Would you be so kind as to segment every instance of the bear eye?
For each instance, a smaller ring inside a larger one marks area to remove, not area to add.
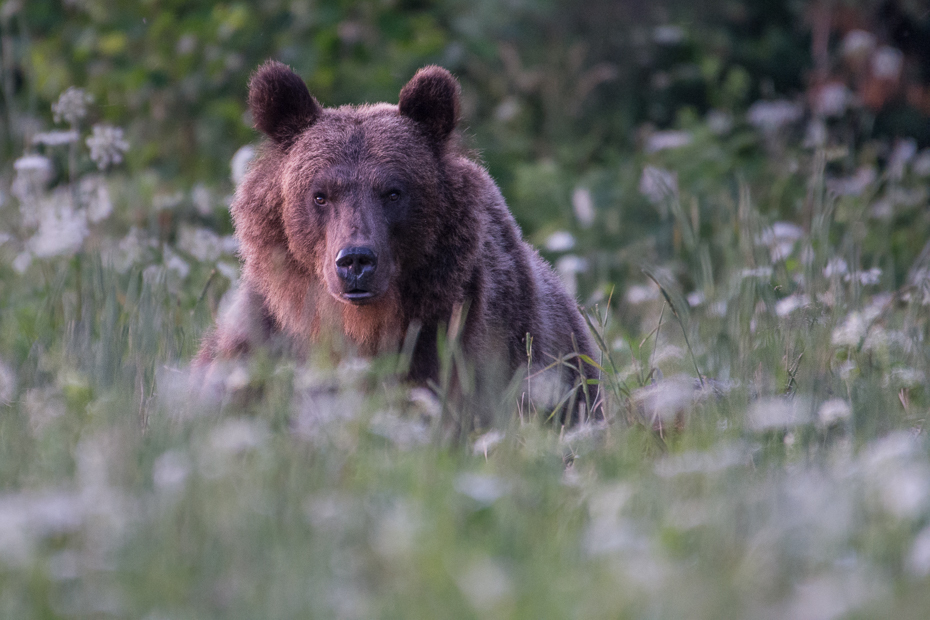
[[[400,196],[400,192],[397,190],[391,190],[387,195],[389,201],[395,201],[399,200]]]
[[[313,199],[316,204],[322,206],[326,204],[327,200],[325,195],[321,193],[318,193],[314,195]]]

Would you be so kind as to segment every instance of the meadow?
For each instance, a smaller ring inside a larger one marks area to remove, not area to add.
[[[182,153],[180,132],[160,141],[151,119],[106,107],[135,95],[91,92],[106,82],[87,57],[86,85],[53,60],[60,44],[36,38],[12,41],[31,51],[33,98],[17,94],[20,133],[6,132],[0,184],[0,616],[6,618],[554,618],[923,618],[930,607],[930,448],[926,438],[930,369],[930,150],[911,137],[850,134],[861,125],[862,108],[847,90],[842,107],[775,92],[755,100],[739,73],[718,71],[717,105],[702,110],[682,104],[665,121],[638,122],[634,139],[611,151],[587,140],[609,130],[595,123],[577,140],[552,125],[566,97],[551,88],[497,93],[478,60],[462,61],[463,87],[484,83],[483,101],[465,109],[468,138],[498,179],[526,234],[576,293],[598,336],[607,420],[562,428],[515,392],[502,405],[499,424],[453,442],[443,430],[441,394],[402,382],[403,356],[279,361],[260,353],[231,365],[207,387],[213,398],[192,398],[204,385],[188,364],[238,279],[237,245],[226,209],[259,139],[242,121],[245,65],[222,107],[203,106],[191,131],[203,148]],[[334,65],[354,76],[340,86],[326,72],[306,76],[332,98],[393,98],[408,75],[351,72],[366,62],[350,54]],[[422,22],[416,36],[403,30],[388,62],[454,61],[447,40]],[[87,9],[85,19],[97,41],[86,54],[130,54],[133,46],[104,33],[106,18]],[[690,35],[675,25],[650,30],[649,49],[668,50]],[[239,32],[251,27],[235,6],[208,18]],[[13,7],[2,14],[5,38],[29,13]],[[569,62],[538,78],[551,86],[576,73]],[[135,66],[122,60],[113,83],[128,84]],[[224,134],[215,124],[220,116],[243,126]]]

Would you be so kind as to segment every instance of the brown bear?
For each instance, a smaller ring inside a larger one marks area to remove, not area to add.
[[[449,72],[435,65],[422,68],[401,90],[398,103],[322,108],[295,72],[280,62],[268,61],[251,77],[248,102],[256,127],[268,137],[236,193],[231,209],[244,268],[236,301],[204,341],[195,363],[202,365],[243,354],[257,346],[284,346],[292,355],[303,356],[313,344],[337,335],[363,355],[399,351],[413,333],[408,379],[415,383],[436,385],[440,372],[439,339],[452,328],[458,335],[463,357],[474,366],[469,401],[474,409],[487,407],[528,361],[527,335],[531,335],[531,375],[538,372],[557,385],[530,387],[561,406],[563,419],[579,419],[595,412],[597,370],[578,354],[597,359],[584,318],[552,269],[525,240],[488,171],[467,156],[456,131],[459,112],[459,84]],[[489,421],[487,411],[473,411],[479,421]]]

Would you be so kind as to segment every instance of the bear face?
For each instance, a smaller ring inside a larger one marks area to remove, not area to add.
[[[291,69],[272,60],[258,69],[250,84],[249,103],[256,127],[269,137],[238,189],[231,209],[243,263],[243,276],[236,302],[204,341],[197,363],[245,354],[256,345],[280,345],[302,357],[314,344],[339,338],[364,355],[399,351],[407,336],[414,335],[408,379],[426,385],[439,379],[438,335],[443,329],[458,334],[467,362],[475,368],[472,409],[487,410],[518,370],[531,358],[535,375],[561,358],[576,356],[576,362],[553,372],[558,390],[576,390],[572,402],[595,406],[586,388],[598,373],[580,362],[579,353],[593,358],[594,350],[582,315],[549,266],[522,238],[518,227],[488,172],[462,152],[455,130],[459,112],[459,84],[444,68],[422,68],[400,92],[399,103],[322,108]]]
[[[384,104],[324,110],[309,93],[302,80],[282,64],[271,61],[259,69],[250,83],[249,103],[256,126],[272,139],[246,180],[232,211],[243,246],[247,273],[269,299],[272,312],[287,329],[313,338],[323,326],[337,328],[341,315],[343,332],[364,349],[381,349],[384,340],[396,340],[404,321],[401,292],[419,287],[406,281],[440,269],[446,279],[446,290],[456,289],[456,277],[443,263],[461,264],[457,259],[436,258],[437,241],[449,222],[469,219],[456,202],[445,200],[442,164],[458,114],[458,84],[446,70],[434,66],[423,69],[405,86],[398,106]],[[267,205],[255,205],[254,194],[266,192]],[[442,249],[442,253],[457,252],[455,248]]]

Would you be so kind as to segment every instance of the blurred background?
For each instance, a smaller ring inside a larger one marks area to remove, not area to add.
[[[103,122],[124,128],[128,148],[121,173],[144,179],[147,193],[134,208],[136,223],[145,223],[160,194],[203,207],[194,214],[219,232],[232,230],[223,204],[231,193],[230,161],[240,147],[257,141],[245,104],[249,74],[268,57],[290,64],[324,105],[395,100],[400,88],[420,66],[434,62],[450,69],[463,83],[463,133],[500,185],[525,233],[555,261],[567,255],[560,271],[577,275],[583,301],[639,271],[631,257],[663,263],[682,247],[661,192],[688,188],[681,201],[693,222],[710,222],[722,202],[733,202],[743,183],[773,219],[805,220],[805,153],[789,147],[831,147],[826,173],[841,179],[863,168],[883,170],[901,137],[915,150],[930,144],[930,14],[919,0],[818,0],[675,1],[441,0],[211,2],[198,0],[6,0],[0,8],[2,48],[2,155],[7,161],[38,149],[34,137],[52,126],[51,106],[69,86],[84,89],[93,99],[84,125]]]

